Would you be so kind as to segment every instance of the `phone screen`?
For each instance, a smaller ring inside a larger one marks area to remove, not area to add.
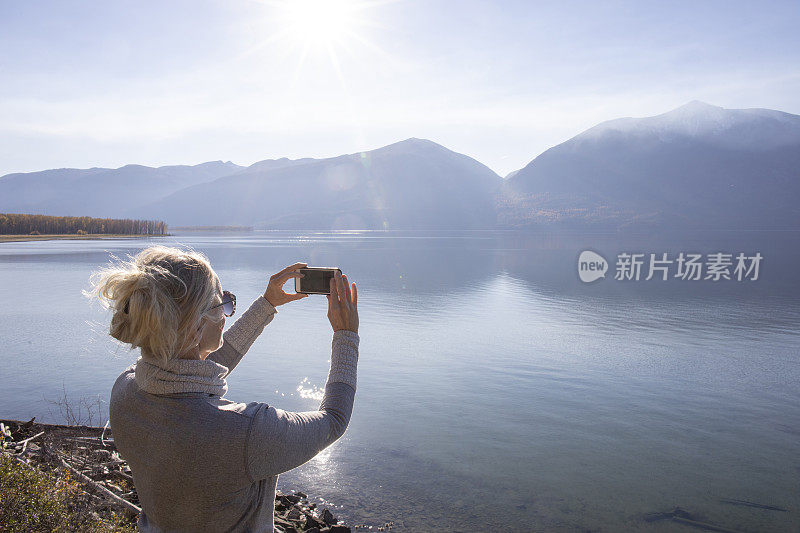
[[[298,280],[299,284],[297,292],[304,292],[321,293],[330,294],[330,281],[335,275],[336,269],[298,269],[305,276]]]

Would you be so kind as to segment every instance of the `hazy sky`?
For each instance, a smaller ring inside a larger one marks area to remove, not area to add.
[[[605,119],[659,114],[694,99],[731,108],[764,107],[800,114],[800,2],[662,1],[603,2],[464,0],[327,1],[315,9],[311,0],[263,1],[34,1],[0,0],[0,174],[64,167],[187,164],[219,159],[247,165],[259,160],[281,157],[325,157],[371,149],[410,137],[427,138],[476,158],[502,175],[523,166],[546,149]]]

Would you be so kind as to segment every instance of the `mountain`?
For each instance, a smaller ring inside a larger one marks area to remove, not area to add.
[[[37,172],[9,174],[0,178],[0,212],[24,213],[66,216],[88,216],[121,218],[130,216],[141,206],[189,186],[213,180],[233,173],[243,168],[230,162],[215,161],[192,166],[164,166],[155,168],[138,165],[129,165],[116,169],[99,168],[83,169],[60,169]]]
[[[412,138],[373,150],[323,159],[270,159],[245,167],[219,161],[193,166],[145,167],[133,164],[117,169],[62,169],[0,177],[0,212],[10,212],[160,219],[172,226],[194,225],[211,226],[237,225],[268,229],[468,229],[514,228],[551,231],[690,232],[700,230],[800,229],[800,116],[767,109],[728,109],[694,101],[669,112],[646,118],[622,118],[603,122],[550,149],[504,179],[474,159],[427,140]]]
[[[767,109],[726,109],[696,101],[660,115],[644,118],[623,118],[604,122],[543,153],[507,179],[497,199],[500,223],[513,227],[629,230],[754,229],[800,229],[800,116]]]
[[[232,175],[183,189],[137,210],[138,217],[164,220],[171,225],[251,225],[257,228],[288,229],[466,229],[493,227],[496,219],[493,200],[503,180],[489,168],[469,157],[452,151],[429,140],[412,138],[370,151],[323,159],[273,160],[257,163]]]

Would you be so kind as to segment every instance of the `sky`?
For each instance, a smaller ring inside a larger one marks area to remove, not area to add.
[[[526,165],[540,153],[607,119],[657,115],[696,99],[728,108],[772,108],[800,115],[800,2],[648,1],[404,0],[35,1],[0,0],[0,175],[54,168],[118,167],[132,163],[156,166],[221,160],[246,165],[265,159],[333,156],[373,149],[411,137],[426,138],[476,159],[503,176]]]

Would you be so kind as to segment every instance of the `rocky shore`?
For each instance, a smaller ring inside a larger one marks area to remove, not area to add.
[[[74,479],[80,484],[91,513],[99,520],[112,520],[121,515],[125,516],[130,525],[134,526],[141,510],[130,470],[127,464],[119,455],[114,444],[113,435],[109,428],[72,425],[41,424],[32,419],[26,422],[15,420],[0,420],[0,454],[10,458],[26,468],[36,468]],[[319,508],[317,504],[310,501],[305,493],[298,491],[286,493],[277,490],[274,517],[276,531],[283,533],[345,533],[353,530],[368,531],[390,531],[394,524],[389,522],[379,526],[362,524],[350,526],[341,523],[329,508]]]

